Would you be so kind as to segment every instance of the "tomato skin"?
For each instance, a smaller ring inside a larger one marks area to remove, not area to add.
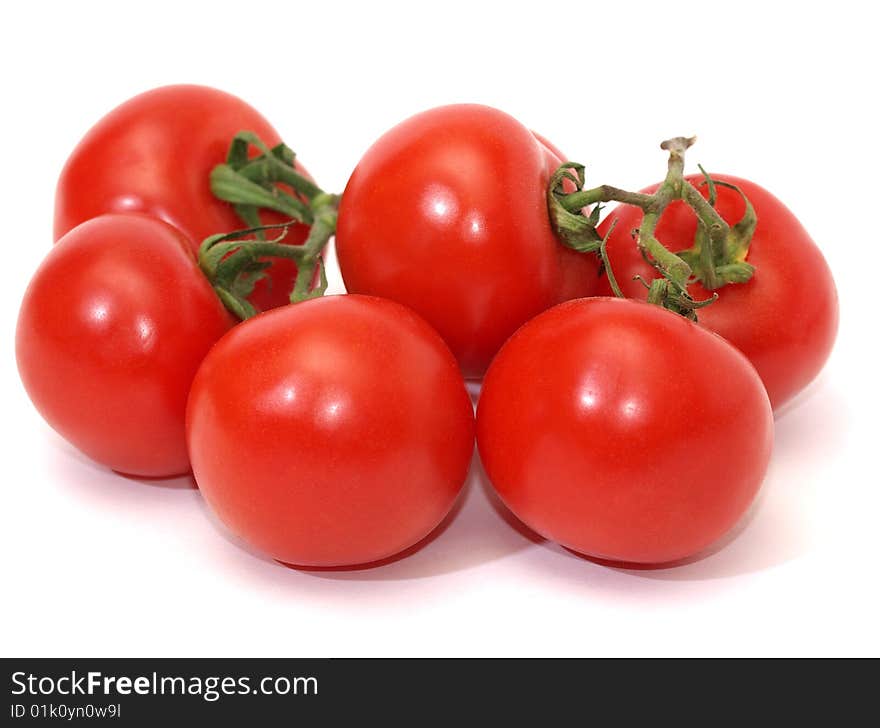
[[[718,289],[719,300],[698,312],[699,323],[724,337],[742,351],[757,369],[765,385],[774,408],[782,406],[817,376],[830,355],[836,336],[839,315],[837,293],[831,273],[821,252],[796,217],[773,195],[753,182],[728,175],[712,174],[713,179],[737,185],[753,204],[758,220],[746,260],[757,268],[754,276],[746,284],[731,284]],[[607,249],[611,265],[622,291],[629,298],[646,299],[645,286],[633,279],[637,274],[648,280],[658,277],[656,271],[643,259],[631,237],[631,231],[641,223],[641,210],[622,205],[610,213],[598,230],[604,236],[615,219],[618,224],[609,239]],[[656,229],[657,238],[674,253],[692,246],[696,231],[696,217],[685,203],[676,201],[664,212]],[[735,191],[718,186],[717,210],[729,224],[737,223],[744,211],[744,203]],[[704,299],[712,294],[696,282],[690,289],[695,298]],[[611,295],[606,276],[601,276],[599,294]],[[703,181],[702,175],[693,175],[686,178],[697,186]],[[657,184],[644,191],[656,191]]]
[[[56,191],[54,233],[56,241],[75,226],[98,215],[111,212],[140,212],[153,215],[177,227],[189,240],[195,253],[209,235],[229,232],[246,227],[229,204],[212,196],[208,178],[213,167],[225,161],[233,135],[244,130],[254,131],[270,148],[281,141],[278,134],[256,110],[237,97],[212,88],[194,85],[172,85],[145,92],[115,108],[90,129],[71,154],[60,176]],[[294,263],[284,259],[269,272],[269,277],[258,282],[250,300],[260,311],[289,302],[289,295],[297,272]],[[292,225],[284,242],[302,245],[308,233],[308,226]],[[261,217],[266,224],[283,222],[288,218],[270,211]],[[308,173],[297,164],[298,171],[309,177]]]
[[[564,162],[569,161],[567,157],[558,147],[545,137],[538,132],[532,131],[533,136],[537,139],[539,143],[545,147],[558,161],[557,168]],[[573,183],[566,181],[565,183],[567,190],[574,191]],[[567,186],[571,184],[571,188]]]
[[[547,184],[561,160],[526,128],[506,113],[487,107],[467,104],[439,107],[411,117],[386,133],[365,153],[348,182],[340,206],[336,245],[341,270],[348,292],[384,296],[408,305],[437,329],[456,356],[466,377],[480,377],[501,345],[518,326],[541,311],[567,298],[591,295],[597,284],[596,256],[576,254],[557,242],[547,213]]]
[[[152,477],[176,475],[189,471],[185,437],[185,409],[190,383],[206,351],[234,323],[199,269],[182,233],[150,216],[113,214],[96,217],[71,230],[51,251],[36,272],[23,298],[16,333],[16,354],[20,375],[31,400],[46,421],[62,436],[95,461],[127,474]]]
[[[585,555],[620,562],[663,564],[696,554],[727,532],[749,507],[765,474],[773,439],[772,414],[764,388],[750,363],[724,340],[680,316],[645,303],[604,297],[562,303],[526,324],[504,345],[486,375],[477,411],[477,443],[486,472],[502,499],[522,521],[540,534]]]
[[[311,567],[344,566],[368,563],[399,553],[428,535],[448,513],[465,480],[473,449],[473,408],[453,356],[437,334],[416,314],[393,301],[345,294],[311,300],[260,315],[235,328],[217,344],[205,360],[194,381],[188,407],[187,432],[194,474],[207,502],[230,529],[258,549],[282,562]]]

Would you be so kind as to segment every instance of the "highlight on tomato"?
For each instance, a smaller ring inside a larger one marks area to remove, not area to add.
[[[488,478],[504,502],[521,521],[543,536],[584,555],[617,562],[663,564],[698,554],[730,530],[749,508],[765,475],[773,438],[773,417],[764,387],[750,362],[728,342],[684,317],[654,305],[622,299],[594,298],[562,303],[525,324],[507,342],[493,362],[485,378],[477,410],[477,444]]]
[[[16,332],[16,355],[21,379],[30,398],[44,419],[63,437],[96,462],[126,474],[153,477],[177,475],[190,471],[185,438],[185,407],[192,377],[209,349],[234,323],[200,270],[183,233],[159,219],[139,214],[109,214],[96,217],[72,229],[53,247],[32,278],[21,305]]]
[[[480,377],[506,338],[531,317],[562,300],[594,294],[598,264],[594,256],[581,255],[559,244],[549,219],[546,198],[549,177],[563,160],[515,118],[487,106],[461,104],[441,107],[415,115],[387,132],[364,154],[343,191],[335,246],[347,291],[386,297],[411,307],[434,326],[454,352],[466,377]]]
[[[397,554],[427,536],[448,514],[465,480],[474,447],[474,412],[456,361],[438,334],[414,312],[390,300],[348,294],[314,299],[268,312],[237,326],[219,341],[205,359],[193,382],[187,412],[187,435],[194,476],[208,504],[229,529],[253,547],[284,563],[309,567],[349,566],[373,562]]]
[[[312,192],[310,176],[282,143],[278,133],[257,111],[237,97],[213,88],[194,85],[171,85],[147,91],[114,108],[88,131],[66,162],[56,187],[54,231],[56,241],[81,222],[105,213],[132,212],[148,213],[178,228],[186,237],[195,253],[204,238],[241,229],[302,219],[304,196]],[[265,274],[255,277],[248,299],[258,311],[288,303],[298,270],[291,260],[281,258]],[[220,175],[240,172],[249,179],[251,198],[234,206],[211,193],[211,172],[220,165]],[[303,244],[308,233],[308,224],[291,225],[284,242],[289,245]],[[261,151],[242,140],[230,146],[235,136],[245,129],[257,136],[265,146]]]

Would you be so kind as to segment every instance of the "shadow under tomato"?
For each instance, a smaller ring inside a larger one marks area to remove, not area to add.
[[[131,484],[135,483],[157,488],[177,490],[190,490],[197,489],[197,485],[191,472],[168,476],[151,477],[127,473],[112,469],[93,460],[79,450],[55,432],[46,430],[54,445],[53,451],[59,467],[66,468],[68,463],[76,463],[75,467],[94,474],[94,482],[115,481],[121,480]]]
[[[775,413],[775,433],[773,457],[796,457],[800,461],[814,461],[836,452],[847,439],[853,418],[851,403],[844,399],[823,374],[806,389]]]
[[[218,521],[200,495],[192,475],[158,479],[118,475],[96,464],[58,438],[59,467],[69,475],[67,461],[75,461],[77,471],[92,474],[75,482],[89,499],[114,508],[133,504],[157,513],[182,497],[190,498],[206,516],[213,529],[225,540],[264,564],[262,569],[249,569],[244,558],[240,565],[242,571],[276,585],[285,570],[318,580],[353,581],[400,581],[425,578],[463,571],[534,549],[534,556],[523,560],[524,571],[536,568],[553,571],[553,576],[590,588],[598,587],[595,569],[584,568],[591,564],[606,567],[609,573],[631,575],[643,580],[698,581],[722,579],[776,567],[805,553],[811,547],[810,514],[804,513],[802,484],[791,474],[810,472],[811,464],[821,462],[847,435],[847,407],[831,388],[819,384],[777,413],[776,442],[767,480],[752,508],[733,530],[701,554],[672,564],[650,565],[623,564],[588,558],[549,543],[518,520],[494,493],[475,451],[467,481],[453,508],[433,532],[400,554],[371,564],[324,569],[284,565],[250,548]],[[602,579],[602,588],[618,589],[620,581]],[[168,492],[160,498],[156,490]]]
[[[49,475],[45,487],[59,499],[73,498],[88,507],[108,513],[113,522],[154,523],[157,528],[164,528],[181,520],[187,521],[194,513],[189,502],[201,503],[202,497],[191,474],[165,478],[146,478],[120,474],[91,460],[53,432],[53,442],[48,460]]]
[[[71,444],[52,431],[50,435],[54,443],[53,456],[59,468],[66,471],[72,463],[81,476],[84,473],[91,473],[94,477],[91,481],[95,486],[108,482],[119,484],[124,483],[131,485],[143,485],[154,488],[177,490],[198,490],[197,485],[191,472],[183,473],[177,475],[153,477],[126,473],[112,469],[93,460],[78,450]],[[71,479],[61,478],[66,481]]]
[[[803,390],[796,394],[793,398],[774,410],[774,421],[778,422],[790,414],[810,405],[811,401],[818,397],[825,388],[825,372],[822,372],[816,379],[808,384]]]
[[[142,484],[151,487],[171,489],[199,490],[191,471],[190,473],[173,476],[155,477],[151,477],[132,475],[117,471],[110,471],[115,475],[120,477],[125,480]]]
[[[482,379],[470,379],[465,381],[466,389],[471,399],[473,405],[476,407],[479,399],[482,385]]]

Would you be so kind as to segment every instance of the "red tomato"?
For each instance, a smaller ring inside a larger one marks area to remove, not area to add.
[[[532,131],[533,136],[560,162],[556,166],[556,168],[564,162],[569,161],[566,155],[564,155],[558,147],[538,132]],[[571,191],[574,191],[573,186]]]
[[[244,130],[254,131],[270,148],[281,141],[277,133],[257,111],[236,97],[212,88],[192,85],[178,85],[158,88],[136,96],[108,113],[85,135],[68,160],[58,182],[55,207],[55,240],[83,221],[107,212],[141,212],[151,214],[179,228],[188,238],[194,251],[210,235],[229,232],[246,227],[229,204],[214,197],[209,187],[209,175],[214,166],[224,162],[234,134]],[[267,278],[258,282],[249,300],[261,311],[288,302],[297,271],[293,262],[285,259],[273,266]],[[284,242],[302,245],[309,231],[305,225],[292,226]],[[270,211],[262,216],[265,223],[285,222],[285,217]],[[309,174],[297,164],[299,172]]]
[[[560,301],[593,294],[597,279],[596,256],[575,253],[557,242],[549,220],[546,197],[549,178],[561,161],[526,128],[503,112],[479,105],[452,105],[418,114],[385,133],[364,155],[347,184],[340,207],[336,243],[340,267],[348,291],[388,297],[412,307],[439,331],[458,359],[465,376],[481,377],[493,356],[511,333],[529,318]]]
[[[522,521],[544,536],[585,555],[623,562],[664,563],[698,553],[730,529],[749,507],[765,474],[772,444],[773,424],[768,398],[754,369],[740,353],[719,337],[680,316],[653,305],[616,299],[596,298],[563,303],[524,325],[502,348],[486,375],[477,411],[477,443],[487,474],[503,500]]]
[[[473,409],[454,358],[437,334],[411,310],[387,300],[347,294],[311,300],[263,314],[236,327],[212,349],[194,380],[188,407],[187,433],[194,474],[207,502],[229,528],[253,546],[280,561],[303,566],[336,566],[369,563],[398,553],[426,536],[447,515],[465,479],[473,448]]]
[[[776,198],[758,185],[736,177],[712,174],[713,179],[737,185],[749,199],[756,212],[758,220],[746,260],[757,269],[751,280],[743,284],[730,284],[718,289],[719,300],[698,311],[699,323],[730,341],[748,357],[762,378],[774,408],[786,402],[816,377],[829,356],[836,336],[838,321],[838,299],[832,275],[822,254],[796,217]],[[614,220],[617,225],[608,242],[607,250],[612,269],[623,292],[628,297],[646,299],[646,288],[633,277],[640,274],[647,281],[657,277],[656,271],[643,259],[630,234],[640,225],[642,212],[636,208],[622,205],[610,213],[598,230],[604,236]],[[693,211],[684,202],[676,201],[665,210],[656,229],[656,237],[674,253],[693,245],[697,222]],[[744,202],[736,191],[718,186],[716,209],[728,223],[735,224],[744,214]],[[705,299],[712,294],[696,282],[689,289],[696,299]],[[598,291],[605,296],[610,294],[607,278],[602,276]],[[686,178],[697,186],[703,179],[700,174]],[[644,191],[656,191],[657,185]]]
[[[190,383],[205,353],[233,322],[198,267],[182,233],[163,222],[144,215],[108,214],[91,219],[66,234],[39,267],[27,290],[21,307],[16,336],[16,351],[20,375],[32,402],[51,426],[90,458],[120,472],[151,477],[176,475],[189,470],[185,439],[185,409]]]

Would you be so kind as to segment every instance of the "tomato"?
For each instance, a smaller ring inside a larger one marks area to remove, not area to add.
[[[363,156],[346,186],[339,212],[336,245],[342,275],[349,292],[384,296],[410,306],[438,330],[456,356],[466,377],[480,377],[507,337],[526,320],[562,300],[593,294],[597,281],[596,256],[575,253],[557,241],[548,216],[546,196],[549,178],[562,161],[525,127],[504,112],[478,105],[452,105],[417,114],[386,133]]]
[[[540,534],[584,555],[621,562],[666,563],[698,553],[730,529],[750,505],[766,472],[773,436],[772,412],[761,381],[748,361],[726,341],[681,316],[650,304],[618,299],[594,298],[562,303],[524,325],[502,348],[485,377],[477,412],[477,442],[482,461],[493,486],[514,514]]]
[[[568,161],[567,156],[554,144],[538,132],[532,131],[533,136],[537,139],[539,143],[545,147],[559,162],[556,166],[556,168],[564,162]],[[574,191],[573,185],[569,190]]]
[[[34,405],[53,428],[93,460],[125,473],[152,477],[176,475],[189,471],[185,437],[185,406],[191,380],[208,349],[234,323],[196,264],[187,240],[178,230],[155,218],[142,215],[109,214],[90,219],[65,235],[40,265],[25,294],[19,316],[16,337],[16,353],[21,378]]]
[[[104,116],[82,139],[63,168],[55,194],[55,240],[85,220],[107,212],[145,212],[167,221],[186,235],[194,251],[207,236],[247,228],[229,204],[214,197],[209,187],[209,175],[214,166],[224,162],[233,136],[242,130],[254,131],[270,148],[281,141],[277,133],[257,111],[236,97],[212,88],[190,85],[160,87],[134,97]],[[260,311],[287,303],[297,272],[293,262],[282,258],[272,267],[267,278],[258,281],[249,299]],[[284,242],[302,245],[309,231],[305,225],[292,225]],[[282,215],[269,211],[262,216],[266,224],[287,221]],[[299,172],[309,174],[297,164]]]
[[[473,409],[455,360],[438,335],[418,315],[393,301],[345,294],[310,300],[262,314],[236,327],[213,348],[194,379],[188,407],[187,433],[194,474],[204,497],[222,521],[249,544],[280,561],[301,566],[338,566],[368,563],[396,554],[424,538],[448,513],[464,481],[473,450]]]
[[[711,178],[738,186],[751,202],[757,215],[757,224],[746,260],[756,268],[748,283],[727,285],[717,290],[720,299],[697,312],[700,324],[726,338],[748,357],[762,378],[774,408],[784,404],[816,377],[829,356],[836,336],[838,321],[838,299],[832,275],[822,254],[796,217],[775,197],[755,183],[727,175],[713,174]],[[647,289],[634,278],[637,274],[648,281],[658,274],[643,258],[632,239],[631,232],[641,224],[641,210],[622,205],[610,213],[598,230],[605,236],[613,222],[617,224],[608,241],[607,250],[613,272],[626,297],[645,299]],[[697,225],[694,213],[685,203],[676,200],[665,210],[656,229],[656,237],[670,250],[678,252],[692,246]],[[733,190],[718,185],[716,209],[728,223],[734,224],[742,217],[745,207],[741,196]],[[690,293],[697,299],[706,299],[712,294],[697,282],[690,287]],[[608,296],[611,288],[603,275],[598,291]],[[700,174],[686,178],[696,186],[704,180]],[[644,192],[656,191],[656,185]]]

